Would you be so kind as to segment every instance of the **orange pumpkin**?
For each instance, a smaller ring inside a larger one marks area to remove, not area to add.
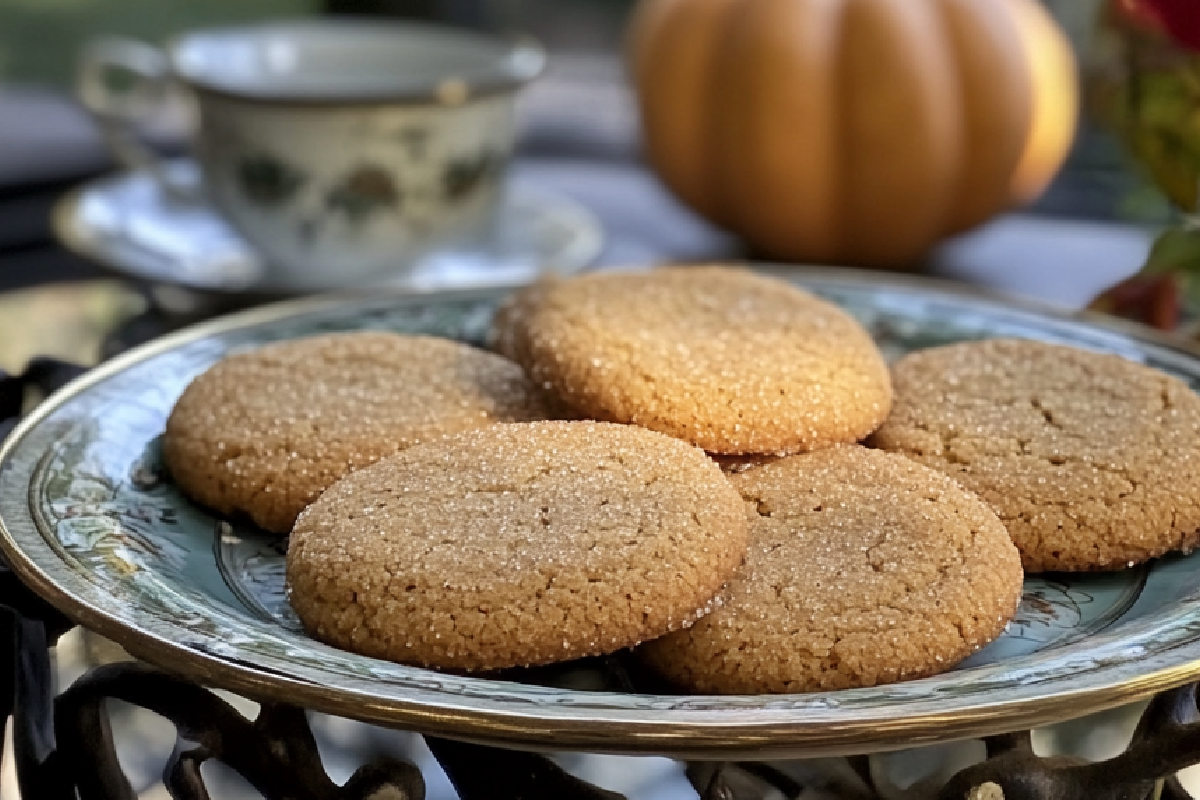
[[[1037,0],[642,0],[631,21],[631,64],[639,98],[648,157],[668,186],[689,206],[753,243],[764,255],[788,260],[910,268],[940,238],[976,225],[1001,210],[1039,194],[1059,167],[1073,138],[1077,106],[1076,72],[1070,44]]]

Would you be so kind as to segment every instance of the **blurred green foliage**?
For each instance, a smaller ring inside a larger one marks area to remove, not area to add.
[[[320,0],[0,0],[0,80],[68,86],[72,80],[80,47],[94,36],[118,34],[159,42],[183,30],[201,26],[251,21],[275,17],[291,17],[313,13],[320,8]]]
[[[1200,56],[1174,48],[1155,33],[1115,23],[1107,33],[1106,59],[1098,62],[1090,80],[1089,103],[1100,119],[1118,135],[1129,152],[1155,184],[1177,208],[1190,214],[1200,209]]]

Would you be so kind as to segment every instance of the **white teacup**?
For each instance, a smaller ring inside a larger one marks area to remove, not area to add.
[[[85,51],[77,88],[82,101],[101,120],[116,154],[132,166],[154,170],[169,193],[185,193],[131,133],[131,122],[167,97],[172,86],[182,83],[195,102],[200,117],[195,146],[207,197],[271,263],[270,282],[295,288],[323,288],[359,282],[403,269],[430,246],[481,234],[495,215],[515,135],[514,100],[517,88],[541,72],[546,58],[541,48],[529,42],[511,43],[457,30],[416,23],[314,20],[204,30],[186,34],[162,51],[137,41],[106,38]],[[124,92],[114,88],[114,77],[127,78]]]

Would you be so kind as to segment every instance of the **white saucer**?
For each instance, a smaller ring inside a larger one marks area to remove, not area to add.
[[[268,279],[264,260],[208,203],[197,199],[180,200],[164,192],[150,174],[136,171],[122,173],[85,184],[66,197],[55,210],[54,229],[61,242],[71,250],[127,277],[143,282],[212,293],[289,295],[312,292],[312,286],[298,287],[274,277]],[[545,274],[570,274],[583,269],[599,255],[603,238],[601,226],[592,213],[563,197],[516,183],[511,187],[492,235],[483,243],[439,249],[421,258],[415,266],[385,280],[386,285],[424,289],[506,285],[527,282]],[[195,164],[181,160],[171,164],[172,175],[182,180],[197,180]],[[344,287],[332,284],[322,288],[335,289]]]

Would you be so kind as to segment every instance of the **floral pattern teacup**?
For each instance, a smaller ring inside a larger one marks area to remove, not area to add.
[[[169,195],[187,195],[129,133],[129,120],[160,101],[169,84],[184,84],[200,115],[195,145],[206,195],[240,232],[267,257],[273,284],[316,289],[358,283],[400,271],[433,246],[485,235],[502,198],[503,180],[515,138],[514,97],[519,87],[542,71],[545,53],[531,43],[510,43],[465,32],[423,24],[314,20],[199,31],[185,35],[163,51],[129,40],[102,40],[85,52],[79,85],[80,97],[103,124],[116,153],[134,167],[156,171]],[[109,80],[121,70],[134,76],[125,92],[115,91]]]

